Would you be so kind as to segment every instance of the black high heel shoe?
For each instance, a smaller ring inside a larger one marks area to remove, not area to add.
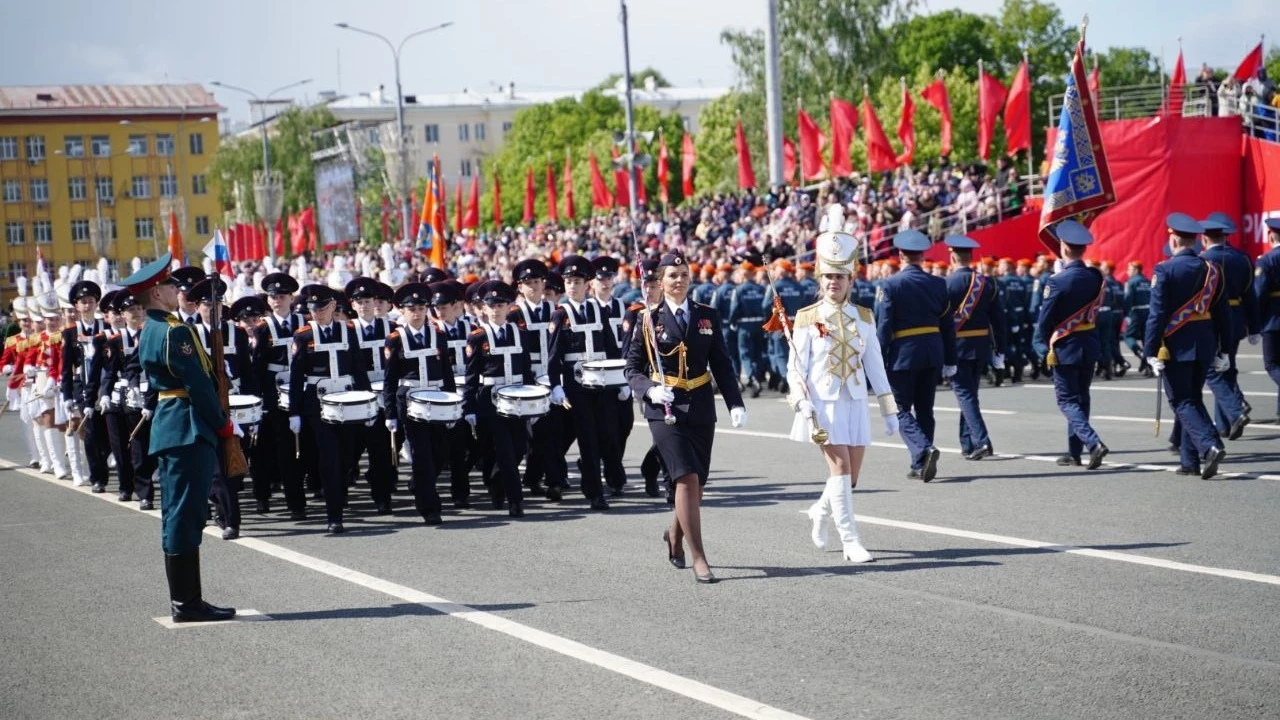
[[[712,584],[718,582],[718,580],[709,568],[705,574],[700,574],[695,571],[695,578],[697,583],[702,584]]]
[[[668,553],[668,559],[671,565],[678,569],[686,569],[685,561],[683,557],[675,555],[669,536],[669,530],[664,530],[663,536],[663,540],[667,547]]]

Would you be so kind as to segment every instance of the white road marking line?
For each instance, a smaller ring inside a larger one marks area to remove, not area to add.
[[[1248,359],[1263,359],[1263,356],[1260,354],[1255,354],[1237,353],[1236,357],[1239,359],[1243,358]]]
[[[1121,387],[1108,384],[1104,385],[1096,383],[1091,386],[1092,391],[1105,392],[1125,392],[1150,394],[1155,392],[1154,381],[1150,387]],[[1023,383],[1020,387],[1031,389],[1053,390],[1053,384]],[[1275,397],[1275,392],[1255,391],[1243,391],[1244,395],[1264,398]],[[1212,395],[1207,389],[1203,394],[1207,397]]]
[[[1018,411],[986,408],[981,408],[982,415],[998,415],[1009,416],[1016,415]],[[957,407],[941,406],[935,405],[935,411],[942,411],[960,413],[961,409]]]
[[[270,616],[264,614],[259,611],[251,609],[238,609],[235,617],[229,620],[199,623],[177,623],[173,621],[171,616],[157,617],[152,619],[166,629],[174,630],[203,627],[223,626],[246,622],[253,622],[269,620]]]
[[[421,605],[435,611],[512,637],[579,661],[607,670],[743,717],[761,720],[810,720],[803,716],[770,706],[761,702],[513,621],[351,569],[256,538],[243,537],[229,542],[404,601]],[[61,487],[105,501],[111,500],[113,506],[147,515],[155,514],[138,510],[136,503],[119,504],[111,494],[91,494],[88,487],[79,488],[0,458],[0,468],[11,469]],[[153,618],[162,626],[167,621],[176,628],[215,623],[173,624],[170,618]],[[217,527],[207,527],[204,533],[214,537],[220,537]]]

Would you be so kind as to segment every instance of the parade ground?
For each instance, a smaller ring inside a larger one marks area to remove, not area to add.
[[[748,402],[749,426],[731,431],[723,405],[702,518],[708,556],[721,583],[698,586],[691,571],[671,568],[661,536],[670,516],[664,500],[645,497],[636,467],[649,442],[646,428],[637,427],[628,444],[629,491],[606,513],[590,513],[579,492],[557,505],[533,498],[522,521],[487,508],[476,474],[473,509],[458,514],[447,501],[444,526],[423,526],[401,484],[393,517],[374,517],[366,484],[354,488],[344,536],[324,535],[324,514],[315,500],[307,523],[254,514],[247,490],[241,540],[223,542],[210,527],[202,550],[205,599],[241,610],[234,623],[174,627],[170,622],[157,513],[116,501],[114,480],[102,496],[28,469],[16,416],[0,418],[0,608],[0,718],[1232,718],[1280,718],[1280,437],[1274,389],[1255,346],[1242,345],[1240,383],[1253,407],[1254,424],[1227,447],[1221,476],[1209,481],[1174,474],[1179,461],[1165,449],[1172,416],[1166,405],[1161,438],[1153,437],[1155,380],[1130,376],[1093,385],[1093,420],[1112,453],[1098,472],[1053,463],[1065,446],[1065,424],[1045,381],[981,390],[997,457],[969,463],[957,453],[955,397],[940,389],[937,444],[944,450],[937,481],[906,480],[907,455],[896,436],[869,447],[854,500],[860,532],[876,563],[854,566],[811,546],[804,510],[822,491],[825,471],[816,447],[785,440],[793,414],[774,392]]]

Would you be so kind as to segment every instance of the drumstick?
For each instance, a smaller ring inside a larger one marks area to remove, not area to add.
[[[127,442],[131,443],[133,442],[137,434],[142,427],[147,421],[147,418],[142,418],[132,431]]]
[[[398,468],[398,450],[396,446],[395,432],[390,432],[389,437],[390,449],[393,468]]]

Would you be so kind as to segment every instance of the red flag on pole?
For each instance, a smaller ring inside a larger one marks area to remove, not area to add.
[[[305,236],[306,247],[308,251],[313,252],[317,251],[317,231],[315,223],[315,209],[313,205],[305,208],[299,216],[299,221]]]
[[[392,242],[394,239],[390,236],[389,214],[390,202],[388,197],[384,194],[381,207],[381,226],[383,242]],[[290,219],[290,225],[291,243],[297,243],[293,238],[294,234],[295,219],[291,214]]]
[[[418,205],[418,192],[416,188],[411,190],[410,209],[410,214],[411,222],[413,222],[413,237],[417,237],[419,229],[418,213],[416,209]]]
[[[463,204],[463,184],[460,177],[455,186],[455,224],[454,229],[455,233],[461,233],[463,226],[463,215],[464,211]]]
[[[534,202],[535,198],[534,179],[533,171],[531,165],[527,169],[523,213],[522,222],[527,225],[532,223],[535,217]]]
[[[687,131],[683,136],[682,147],[682,193],[687,198],[694,196],[694,167],[696,159],[696,153],[693,138]]]
[[[997,79],[983,70],[980,62],[979,100],[978,154],[984,160],[988,160],[996,122],[1008,94],[1007,88]]]
[[[749,150],[742,123],[738,118],[735,133],[735,143],[737,152],[738,170],[738,184],[741,189],[747,189],[754,188],[756,183]]]
[[[1246,55],[1233,74],[1233,78],[1238,81],[1243,83],[1256,77],[1263,64],[1263,44],[1261,42]]]
[[[615,182],[614,201],[617,206],[625,208],[629,207],[630,201],[629,180],[628,173],[624,170],[620,168],[615,170]],[[610,149],[612,158],[615,163],[620,159],[616,146]]]
[[[952,116],[948,92],[943,79],[939,78],[921,91],[921,97],[941,114],[941,144],[940,153],[945,156],[950,154],[952,149]]]
[[[1183,54],[1180,48],[1170,82],[1168,111],[1170,115],[1177,117],[1182,115],[1184,96],[1184,89],[1187,83]]]
[[[1030,151],[1032,126],[1031,111],[1031,84],[1028,65],[1025,57],[1017,71],[1009,89],[1003,117],[1006,136],[1006,153],[1011,157],[1021,150]]]
[[[272,238],[274,254],[277,256],[283,256],[285,252],[284,237],[285,218],[282,216],[277,222],[274,231],[274,237]]]
[[[571,221],[575,219],[576,210],[574,202],[574,197],[572,181],[572,168],[570,155],[566,151],[566,157],[562,180],[564,185],[565,209],[565,218]]]
[[[478,176],[473,176],[471,183],[469,195],[466,209],[462,224],[465,229],[477,229],[479,222],[479,191]]]
[[[556,185],[552,167],[549,161],[546,166],[546,173],[545,177],[547,198],[547,210],[549,219],[553,222],[559,222],[559,217]]]
[[[657,169],[657,175],[660,191],[660,196],[664,205],[669,203],[669,155],[667,146],[664,135],[660,139],[659,157]]]
[[[915,106],[908,89],[905,80],[901,80],[902,106],[900,121],[897,130],[897,135],[903,147],[903,152],[896,157],[896,162],[901,165],[910,165],[913,161],[915,142],[914,120]]]
[[[850,103],[832,96],[830,100],[829,113],[832,137],[832,150],[831,171],[833,176],[847,176],[852,174],[853,170],[850,155],[851,141],[857,125],[857,115],[855,107]]]
[[[499,175],[495,172],[493,178],[493,222],[496,229],[501,229],[502,223],[501,192],[500,187],[500,180]]]
[[[867,147],[867,156],[869,169],[872,173],[892,170],[897,166],[896,155],[878,118],[868,96],[865,95],[861,105],[864,142]]]
[[[596,209],[607,209],[612,207],[612,199],[605,180],[600,170],[596,156],[592,151],[589,155],[589,163],[591,176],[592,198],[592,206]]]
[[[172,259],[179,262],[180,266],[186,264],[186,258],[185,247],[179,226],[177,213],[171,213],[168,234],[168,251],[172,254]]]
[[[794,184],[796,168],[796,152],[794,144],[790,139],[783,137],[783,182],[790,184]]]
[[[645,172],[645,167],[636,166],[636,183],[637,199],[639,204],[647,206],[647,200]]]
[[[1095,64],[1089,74],[1087,84],[1096,104],[1100,88],[1100,78],[1098,66]]]
[[[797,110],[797,120],[799,140],[801,155],[801,174],[803,181],[818,180],[826,178],[826,169],[822,161],[822,150],[825,143],[825,137],[810,116],[802,109]]]
[[[269,234],[265,223],[259,223],[255,228],[255,238],[251,256],[247,259],[259,261],[266,255],[266,243],[268,242]]]

